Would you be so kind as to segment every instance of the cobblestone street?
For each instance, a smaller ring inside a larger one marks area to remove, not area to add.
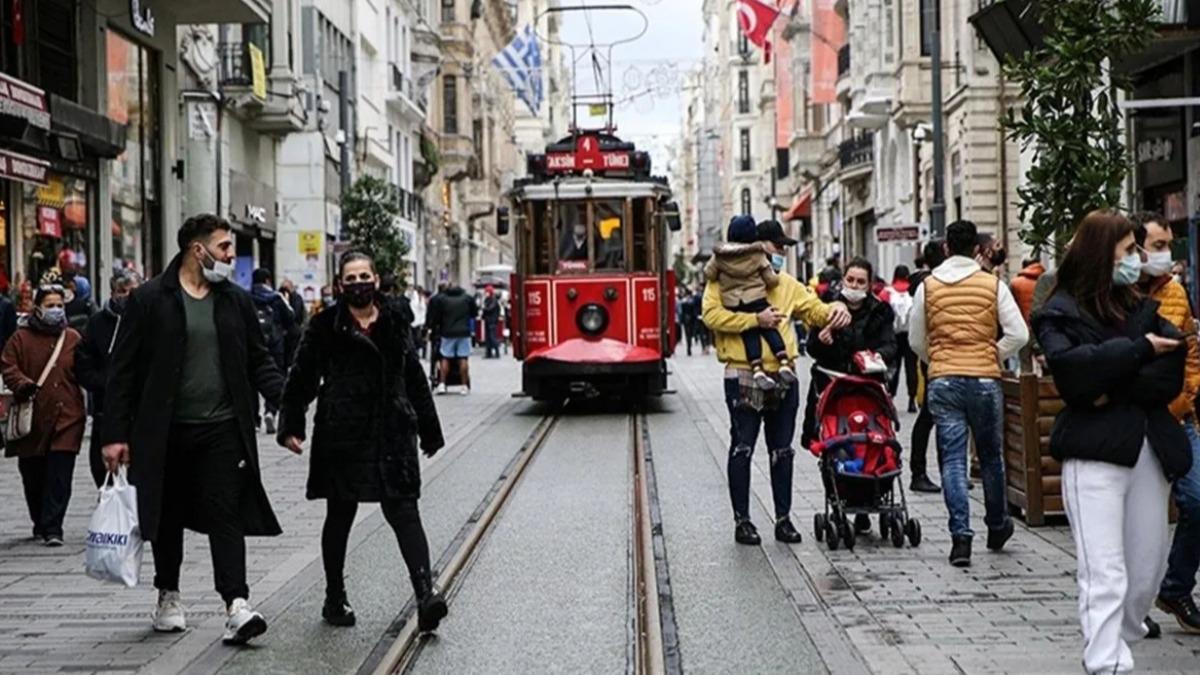
[[[811,538],[812,516],[823,500],[814,457],[797,453],[794,517],[806,540],[794,548],[766,539],[760,550],[735,546],[724,478],[728,425],[715,360],[699,356],[676,358],[672,383],[678,391],[648,411],[683,668],[693,672],[1064,673],[1078,672],[1080,640],[1075,611],[1073,548],[1065,521],[1032,530],[1021,525],[1004,553],[978,552],[970,569],[953,569],[946,562],[945,510],[939,495],[908,495],[911,511],[923,524],[922,546],[897,549],[873,536],[861,537],[853,551],[831,551]],[[256,602],[273,624],[260,645],[238,652],[218,644],[223,617],[212,583],[207,545],[201,536],[188,535],[183,584],[191,631],[173,636],[149,632],[154,557],[148,551],[137,590],[102,584],[82,575],[82,539],[95,494],[82,456],[78,466],[64,549],[46,549],[30,541],[15,462],[0,477],[0,497],[9,507],[0,526],[0,672],[356,672],[408,599],[393,541],[376,507],[361,509],[347,566],[360,619],[357,629],[335,633],[320,622],[319,605],[323,585],[318,546],[323,504],[302,499],[307,459],[294,457],[259,436],[267,488],[286,532],[282,537],[249,540],[250,580]],[[424,513],[434,559],[442,554],[537,417],[534,404],[508,396],[518,386],[519,370],[515,362],[475,360],[476,390],[469,396],[438,396],[449,447],[425,465]],[[1165,635],[1134,646],[1140,672],[1195,672],[1200,644],[1155,610]],[[463,638],[454,625],[479,633],[493,632],[506,615],[498,600],[464,615],[475,591],[490,592],[485,576],[470,576],[457,605],[454,596],[441,650]],[[766,453],[759,446],[754,477],[754,520],[765,529],[770,498]],[[481,555],[511,547],[502,528]],[[981,490],[973,492],[976,527],[982,519]],[[751,629],[755,612],[779,625]],[[580,533],[567,527],[553,533],[564,542]],[[566,661],[543,660],[544,670],[559,670]],[[589,421],[588,443],[604,443]],[[574,451],[596,452],[580,437]],[[902,415],[904,441],[911,416]],[[492,672],[511,671],[496,660]],[[480,559],[478,575],[493,563]],[[514,504],[510,529],[519,525]]]

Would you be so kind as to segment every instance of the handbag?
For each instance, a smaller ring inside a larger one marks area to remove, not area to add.
[[[32,431],[35,394],[26,401],[13,404],[5,426],[5,437],[7,441],[17,440],[29,435]],[[66,330],[59,336],[52,354],[35,385],[40,389],[58,360],[65,340]]]

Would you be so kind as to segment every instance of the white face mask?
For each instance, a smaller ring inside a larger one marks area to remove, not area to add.
[[[864,289],[856,289],[842,288],[841,293],[842,297],[848,302],[857,304],[863,301],[867,296],[867,291]]]
[[[235,271],[233,265],[217,260],[206,248],[202,247],[203,252],[206,258],[212,263],[211,268],[202,262],[202,273],[204,277],[208,282],[213,284],[227,282],[232,278]]]
[[[1173,263],[1170,251],[1156,251],[1147,253],[1147,258],[1142,267],[1143,272],[1152,277],[1159,277],[1167,274],[1170,270]]]

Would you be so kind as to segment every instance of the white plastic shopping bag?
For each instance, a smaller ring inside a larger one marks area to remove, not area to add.
[[[143,553],[143,545],[138,518],[136,488],[128,483],[126,469],[123,465],[116,474],[110,473],[100,491],[99,502],[89,524],[85,557],[85,570],[88,576],[104,581],[123,584],[134,588],[138,583]]]

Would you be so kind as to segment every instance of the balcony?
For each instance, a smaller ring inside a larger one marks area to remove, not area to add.
[[[268,79],[265,48],[263,54],[262,86],[268,93],[265,99],[254,92],[255,76],[250,48],[253,43],[227,41],[217,44],[219,84],[222,95],[230,104],[231,110],[256,130],[262,133],[281,135],[302,130],[305,123],[305,112],[296,98],[288,95],[295,83],[290,73],[285,70],[283,78],[274,73]]]
[[[802,176],[805,172],[812,173],[820,172],[821,158],[825,151],[825,138],[819,135],[802,132],[793,135],[789,145],[789,153],[792,159],[792,176]]]
[[[843,179],[855,177],[861,173],[869,172],[873,163],[874,138],[872,133],[865,133],[860,136],[841,142],[838,147],[839,163]]]
[[[425,117],[426,109],[425,104],[426,100],[418,100],[413,80],[405,74],[401,68],[395,63],[389,63],[390,76],[389,81],[389,89],[386,100],[389,107],[415,124],[419,124]]]
[[[403,219],[415,224],[418,229],[424,227],[428,220],[426,214],[427,210],[423,199],[417,194],[398,187],[394,187],[395,201],[398,211],[398,216]]]

